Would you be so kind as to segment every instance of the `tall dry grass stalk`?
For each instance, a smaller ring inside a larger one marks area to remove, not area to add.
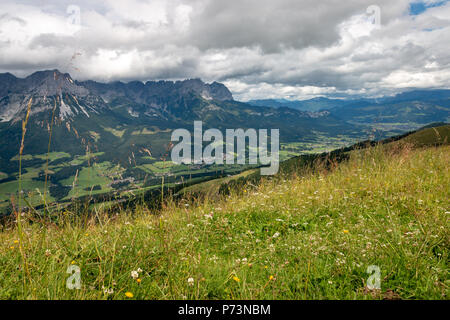
[[[57,104],[56,100],[55,99],[54,107],[52,113],[51,123],[50,128],[49,137],[47,154],[46,159],[45,177],[44,190],[43,200],[44,202],[44,206],[47,207],[46,195],[47,193],[48,173],[49,162],[49,158],[51,143],[53,128],[54,121]],[[48,207],[47,210],[48,212]]]
[[[168,157],[170,152],[173,147],[174,146],[172,142],[170,142],[167,147],[166,149],[166,153],[164,155],[161,159],[163,160],[163,168],[161,186],[161,206],[165,205],[164,204],[164,187],[165,177],[166,161]]]
[[[24,235],[21,218],[22,218],[21,198],[23,193],[22,188],[22,159],[24,147],[24,141],[27,129],[27,126],[31,110],[32,98],[30,98],[28,103],[26,116],[22,123],[22,135],[20,148],[19,153],[19,180],[18,184],[19,188],[18,201],[17,209],[15,210],[16,220],[19,236],[19,249],[21,254],[23,265],[24,274],[23,281],[23,286],[24,292],[26,285],[26,277],[28,277],[31,285],[31,275],[30,275],[27,261],[26,256],[24,249]]]

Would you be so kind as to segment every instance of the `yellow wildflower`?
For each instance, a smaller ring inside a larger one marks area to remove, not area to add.
[[[237,282],[240,282],[240,280],[237,276],[233,276],[233,280]]]
[[[133,298],[134,296],[131,292],[127,292],[126,291],[125,296],[129,298]]]

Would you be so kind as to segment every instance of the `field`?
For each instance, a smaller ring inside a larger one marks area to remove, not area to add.
[[[315,132],[316,138],[309,141],[296,142],[286,143],[281,143],[280,152],[280,162],[289,158],[303,154],[316,154],[325,152],[329,152],[336,149],[352,145],[359,141],[356,138],[343,135],[339,135],[335,137],[330,137],[322,135],[320,132]]]
[[[76,198],[95,195],[110,195],[118,191],[123,195],[135,192],[140,192],[160,186],[162,182],[162,176],[166,176],[165,183],[169,186],[175,183],[193,183],[208,179],[211,175],[234,174],[248,168],[237,165],[224,166],[216,165],[176,165],[169,159],[164,161],[148,156],[136,155],[128,169],[118,163],[114,163],[103,159],[104,152],[89,153],[84,155],[73,155],[63,152],[51,152],[48,157],[49,161],[46,194],[46,204],[53,202],[66,202]],[[32,155],[25,153],[22,157],[22,180],[25,192],[25,199],[34,206],[44,205],[45,177],[47,154]],[[11,198],[17,198],[18,182],[18,155],[12,159],[17,167],[17,172],[9,176],[0,171],[0,194],[0,213],[10,207]]]
[[[320,163],[311,168],[262,180],[258,185],[248,184],[228,195],[212,195],[202,199],[188,198],[176,203],[169,199],[160,211],[151,211],[143,205],[132,211],[123,210],[96,212],[95,216],[81,216],[76,212],[62,211],[57,222],[28,223],[24,216],[21,232],[13,226],[4,228],[0,235],[0,299],[322,299],[449,299],[449,222],[450,146],[413,148],[408,144],[394,143],[362,150],[352,151],[347,161],[330,166]],[[71,290],[66,287],[69,266],[78,266],[81,271],[81,290]],[[369,265],[380,270],[380,290],[367,288]]]

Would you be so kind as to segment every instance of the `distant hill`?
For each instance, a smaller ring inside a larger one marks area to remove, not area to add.
[[[325,110],[330,110],[338,107],[343,106],[349,103],[349,101],[345,100],[322,98],[324,97],[312,98],[314,99],[293,101],[282,99],[273,99],[251,100],[246,103],[256,106],[260,106],[277,108],[286,107],[298,110],[305,111],[310,111],[315,112]]]
[[[364,141],[348,147],[335,150],[331,152],[327,153],[311,155],[303,155],[291,158],[285,161],[280,164],[280,174],[291,174],[293,171],[299,174],[306,172],[318,162],[322,162],[329,165],[333,165],[349,158],[349,152],[363,149],[380,144],[381,145],[397,145],[401,143],[411,144],[415,147],[427,147],[445,145],[450,144],[450,124],[435,123],[415,131],[409,132],[404,134],[379,141]],[[220,193],[226,193],[232,190],[238,190],[248,183],[255,184],[259,182],[261,178],[258,169],[252,169],[234,176],[217,179],[190,186],[180,191],[180,193],[190,193],[198,195],[206,194],[209,196]]]
[[[416,90],[404,92],[391,97],[384,97],[376,99],[330,99],[321,97],[308,100],[294,101],[279,99],[251,100],[247,103],[257,106],[261,106],[278,108],[285,107],[305,111],[319,111],[328,110],[333,115],[345,121],[349,121],[356,124],[373,124],[377,123],[386,124],[404,124],[408,123],[415,124],[426,124],[432,122],[445,121],[450,122],[450,90],[443,90]]]
[[[440,145],[449,144],[450,140],[450,125],[446,124],[448,125],[439,126],[428,126],[423,129],[410,134],[403,138],[402,141],[413,144],[416,146],[435,146]]]
[[[428,100],[412,100],[408,101],[396,101],[374,104],[363,103],[365,104],[351,104],[336,108],[331,111],[331,114],[343,120],[358,124],[399,124],[404,123],[427,124],[433,122],[443,121],[450,122],[450,100],[426,101]]]

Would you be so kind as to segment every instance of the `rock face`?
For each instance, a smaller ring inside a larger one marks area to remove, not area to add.
[[[233,96],[225,85],[215,82],[211,84],[207,84],[199,79],[191,79],[182,81],[149,81],[145,83],[135,81],[127,83],[119,82],[115,82],[108,84],[92,81],[78,82],[76,83],[88,89],[93,93],[99,95],[107,101],[120,97],[124,97],[132,99],[137,102],[142,103],[146,103],[155,98],[164,99],[165,97],[177,95],[182,96],[192,93],[199,95],[208,100],[213,100],[222,101],[233,100]]]
[[[57,70],[38,71],[23,79],[17,78],[10,74],[4,74],[0,75],[0,121],[18,121],[26,110],[29,100],[32,99],[32,103],[31,116],[54,109],[56,101],[58,106],[57,115],[62,119],[79,114],[83,114],[88,117],[90,112],[99,112],[97,110],[105,107],[104,102],[90,93],[87,88],[77,85],[68,74],[61,73]]]
[[[157,114],[170,108],[172,101],[179,101],[186,97],[194,95],[206,100],[226,101],[233,100],[231,92],[222,84],[215,82],[209,85],[198,79],[192,79],[181,81],[149,81],[145,83],[137,81],[126,83],[121,82],[103,83],[92,81],[74,81],[68,73],[63,74],[57,70],[37,71],[24,79],[18,78],[9,73],[0,74],[0,121],[17,121],[23,116],[30,98],[33,99],[32,115],[48,111],[54,107],[56,100],[58,105],[56,113],[58,117],[63,120],[74,116],[81,115],[88,117],[92,112],[97,113],[107,111],[109,102],[122,99],[129,104],[127,108],[129,114],[137,115],[141,113]],[[137,103],[139,110],[135,110]]]

